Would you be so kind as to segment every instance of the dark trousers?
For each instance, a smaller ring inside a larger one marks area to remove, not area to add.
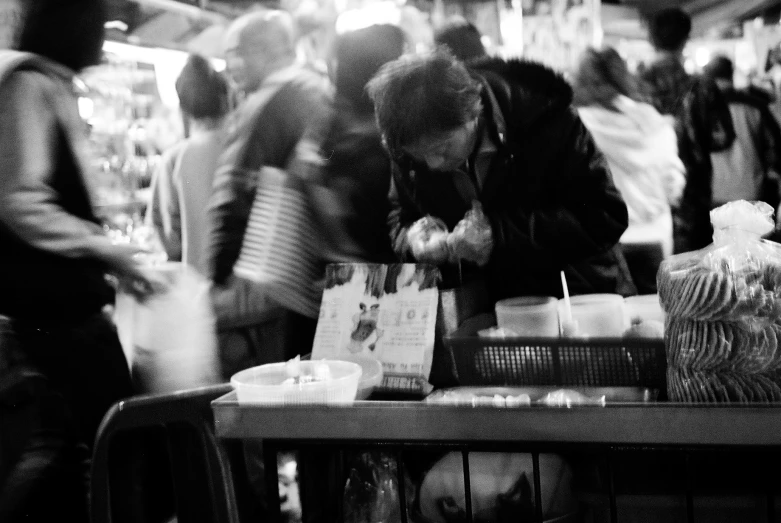
[[[0,411],[0,432],[3,436],[0,449],[0,519],[3,523],[49,521],[88,522],[89,463],[96,434],[102,418],[113,403],[133,393],[127,364],[112,321],[108,316],[101,313],[76,321],[58,323],[16,320],[12,322],[13,336],[24,359],[7,372],[13,374],[26,373],[20,383],[27,384],[20,402],[7,397]]]

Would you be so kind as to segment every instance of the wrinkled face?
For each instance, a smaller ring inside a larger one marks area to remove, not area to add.
[[[470,155],[475,144],[477,125],[476,119],[450,131],[426,135],[410,145],[402,147],[403,151],[417,161],[426,164],[429,169],[436,171],[448,172],[456,169],[466,162]]]

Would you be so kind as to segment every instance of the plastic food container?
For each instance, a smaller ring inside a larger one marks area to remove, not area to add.
[[[367,398],[371,395],[375,388],[381,384],[384,375],[382,365],[380,361],[373,357],[361,354],[348,355],[338,356],[339,360],[352,362],[361,365],[362,373],[359,381],[355,400],[363,400]]]
[[[287,377],[284,362],[263,365],[244,370],[231,377],[231,383],[236,391],[239,403],[284,404],[311,404],[315,403],[336,404],[352,403],[355,399],[362,372],[361,366],[354,362],[331,360],[321,360],[317,361],[300,361],[301,375],[312,375],[316,364],[326,363],[330,371],[331,379],[298,384],[283,384]]]
[[[520,297],[507,299],[497,302],[495,308],[498,327],[505,329],[521,337],[559,337],[559,314],[557,308],[557,300],[553,297],[531,297]]]
[[[570,337],[621,337],[628,326],[625,308],[624,298],[617,294],[584,294],[570,297],[574,325],[573,329],[566,334]],[[564,300],[559,300],[559,315],[562,327],[567,315]]]
[[[653,321],[664,322],[664,316],[658,294],[650,294],[648,295],[642,295],[626,297],[625,302],[626,312],[630,322],[638,319],[644,321]]]

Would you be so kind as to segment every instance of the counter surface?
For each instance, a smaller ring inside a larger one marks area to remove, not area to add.
[[[588,406],[565,408],[535,406],[518,408],[472,407],[427,404],[417,401],[360,401],[344,406],[310,405],[292,406],[271,406],[239,404],[234,391],[212,402],[217,436],[224,438],[259,438],[281,440],[361,441],[422,443],[427,442],[467,442],[480,443],[505,442],[652,445],[748,446],[752,447],[781,446],[781,408],[777,405],[700,405],[663,403],[641,404],[610,404],[604,407]]]

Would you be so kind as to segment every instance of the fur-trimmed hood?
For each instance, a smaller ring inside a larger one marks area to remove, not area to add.
[[[572,88],[562,75],[542,64],[522,59],[505,60],[498,58],[486,58],[469,64],[470,70],[486,80],[496,96],[505,115],[510,117],[508,122],[526,129],[548,112],[569,107],[573,99]]]

